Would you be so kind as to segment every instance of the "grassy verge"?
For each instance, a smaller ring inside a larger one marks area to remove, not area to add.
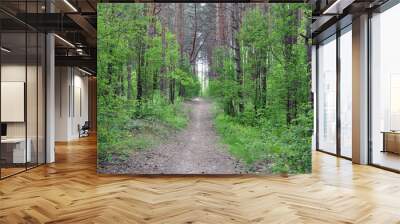
[[[120,163],[127,159],[131,153],[135,151],[148,149],[164,142],[169,136],[186,127],[188,121],[188,117],[183,107],[183,101],[179,100],[174,104],[170,104],[162,100],[157,100],[157,99],[150,102],[144,103],[140,106],[140,110],[131,111],[132,116],[127,116],[121,121],[114,120],[112,116],[107,117],[102,124],[99,124],[99,132],[98,157],[99,163]]]
[[[307,120],[299,122],[299,125],[286,128],[277,128],[267,122],[257,124],[252,126],[243,124],[237,119],[224,114],[222,111],[216,111],[215,126],[218,133],[221,137],[222,143],[226,144],[233,155],[243,161],[250,172],[271,173],[304,173],[311,172],[311,134],[309,130],[306,130],[304,123],[311,122]]]

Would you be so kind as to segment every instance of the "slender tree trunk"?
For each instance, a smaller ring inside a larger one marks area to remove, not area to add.
[[[125,92],[124,91],[124,75],[123,73],[119,73],[119,78],[118,76],[119,81],[118,96],[122,96],[120,97],[124,96]]]
[[[292,66],[289,64],[293,64],[294,56],[293,48],[297,41],[298,31],[298,27],[300,22],[300,18],[299,9],[294,10],[289,10],[289,14],[296,14],[295,18],[289,22],[288,26],[292,28],[288,32],[285,36],[284,44],[285,44],[284,52],[285,60],[285,70],[287,82],[287,97],[286,95],[287,101],[287,120],[286,118],[287,125],[290,125],[295,117],[297,112],[295,107],[296,103],[296,96],[297,80],[291,77],[291,72]]]
[[[138,55],[138,60],[139,62],[137,68],[137,95],[136,99],[140,102],[141,102],[143,93],[142,82],[142,71],[143,55],[142,57],[143,51],[143,46],[139,48]]]
[[[154,37],[156,33],[156,17],[155,19],[156,4],[154,3],[148,3],[149,5],[148,13],[147,14],[150,19],[148,29],[148,34],[150,37]]]
[[[169,90],[170,92],[169,97],[170,95],[170,103],[173,104],[174,104],[175,100],[175,81],[176,83],[175,79],[171,79],[170,82]]]
[[[176,5],[175,27],[175,31],[177,35],[177,39],[179,46],[179,57],[180,55],[179,62],[179,66],[183,68],[184,60],[184,35],[183,31],[184,23],[184,4],[180,3],[175,3]],[[171,89],[170,95],[170,99],[171,103],[174,103],[175,93],[175,80],[172,80],[172,82],[170,86],[172,86],[173,90],[173,92]],[[178,80],[178,95],[182,97],[184,96],[184,91],[182,83]]]
[[[164,93],[165,97],[167,94],[166,90],[167,88],[167,80],[166,75],[167,71],[166,60],[166,50],[167,46],[166,35],[166,26],[167,26],[165,18],[162,18],[161,26],[162,30],[161,32],[162,46],[162,52],[161,50],[162,58],[162,64],[160,70],[160,89],[162,93]]]
[[[264,55],[261,66],[262,66],[261,72],[262,74],[262,81],[261,85],[262,91],[262,107],[266,109],[267,103],[267,78],[268,74],[270,71],[270,69],[272,54],[268,49],[265,49],[266,54]],[[272,22],[271,17],[272,19],[271,10],[271,6],[267,3],[265,3],[263,9],[263,13],[267,18],[267,26],[268,33],[271,33],[272,27]]]
[[[185,89],[183,85],[181,84],[183,83],[179,83],[179,95],[180,97],[184,97],[185,95]]]
[[[263,60],[261,67],[261,88],[262,92],[261,97],[261,107],[264,108],[266,107],[267,88],[267,78],[268,66],[269,60],[267,59],[268,60]],[[267,58],[269,57],[269,53],[267,53]]]
[[[150,19],[149,25],[148,28],[148,36],[152,39],[156,36],[157,32],[156,27],[156,14],[155,16],[156,10],[156,3],[149,3],[149,8],[148,15]],[[153,79],[152,82],[153,82],[152,89],[152,96],[154,96],[154,94],[158,88],[158,72],[152,70]],[[146,67],[147,69],[147,66]]]
[[[184,34],[183,30],[184,18],[184,4],[180,3],[175,3],[176,5],[176,9],[175,26],[175,30],[177,37],[177,41],[179,45],[180,60],[181,66],[183,63],[183,52],[184,54],[183,48]]]
[[[240,18],[239,3],[233,3],[232,18],[232,31],[233,39],[234,57],[236,68],[236,79],[238,83],[239,87],[238,94],[239,101],[238,103],[239,107],[239,111],[240,113],[244,112],[243,91],[243,86],[244,82],[243,78],[243,72],[241,64],[240,42],[238,35],[239,35],[240,23]]]
[[[111,86],[113,74],[112,64],[110,61],[107,65],[108,82],[108,84],[110,84]],[[109,55],[112,55],[112,50],[110,49],[112,49],[110,45],[108,52]],[[112,92],[111,90],[110,92]]]
[[[128,100],[131,100],[132,98],[132,65],[130,61],[128,61],[127,70],[127,96]]]
[[[226,37],[225,26],[226,28],[225,21],[225,4],[223,3],[217,3],[216,6],[216,40],[217,46],[219,46],[220,47],[225,45]]]

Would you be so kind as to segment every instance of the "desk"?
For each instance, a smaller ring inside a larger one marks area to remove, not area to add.
[[[383,133],[383,148],[382,152],[390,152],[398,154],[400,154],[400,132],[398,131],[389,131],[385,132],[381,132]]]
[[[4,159],[9,163],[22,163],[31,162],[31,139],[28,138],[26,142],[28,143],[26,149],[27,149],[25,152],[25,138],[4,138],[6,139],[1,139],[2,151],[2,159]]]

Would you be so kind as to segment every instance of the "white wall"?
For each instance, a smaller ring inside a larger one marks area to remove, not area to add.
[[[3,64],[1,67],[1,81],[14,81],[25,82],[26,68],[24,63],[24,65],[12,64]],[[8,122],[7,125],[7,137],[25,137],[25,126],[26,126],[25,122]],[[0,108],[3,110],[7,110],[7,108]]]
[[[65,67],[56,67],[55,70],[55,141],[64,141],[68,140],[69,126],[68,121],[69,113],[68,108],[69,110],[69,95],[68,97],[70,81],[69,68]]]
[[[77,137],[79,137],[78,127],[77,129],[78,124],[83,125],[85,121],[88,121],[88,78],[87,76],[83,76],[82,77],[83,73],[79,72],[79,75],[75,75],[77,70],[75,70],[74,83],[73,82],[75,89],[74,96],[73,96],[75,101],[74,103],[74,107],[75,113],[73,113],[72,126],[73,127],[71,131],[72,136]],[[80,103],[78,102],[80,99]]]
[[[34,88],[27,88],[27,111],[28,131],[32,128],[34,130],[36,130],[36,123],[37,118],[36,111],[37,104],[36,93],[36,82],[38,82],[31,77],[36,75],[36,66],[28,66],[17,64],[3,64],[1,67],[1,82],[22,82],[26,83],[26,74],[28,77],[28,82],[29,86]],[[25,130],[26,122],[7,122],[7,133],[8,137],[25,137]],[[7,110],[9,108],[0,108],[3,110]],[[29,136],[30,133],[28,132],[28,138]],[[24,110],[24,108],[21,109]]]
[[[44,76],[41,66],[31,65],[26,66],[25,64],[10,63],[8,64],[2,64],[1,68],[2,82],[24,82],[26,85],[26,105],[22,106],[20,113],[26,113],[26,120],[19,122],[7,122],[7,137],[12,138],[24,138],[26,135],[31,145],[29,146],[32,151],[32,161],[35,162],[37,157],[40,163],[44,163],[45,137],[45,129],[44,102],[45,98],[44,93],[45,93],[44,86]],[[9,113],[14,113],[6,110],[13,110],[13,108],[5,107],[0,110]],[[22,90],[20,94],[24,94],[24,91]],[[7,98],[7,95],[1,97]]]
[[[83,125],[85,121],[88,121],[88,77],[86,76],[76,68],[68,67],[56,67],[56,76],[55,107],[55,141],[67,141],[79,138],[78,125]]]

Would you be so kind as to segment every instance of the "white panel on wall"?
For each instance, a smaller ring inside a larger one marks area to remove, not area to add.
[[[56,136],[55,134],[56,141],[67,141],[79,138],[78,125],[83,125],[88,119],[88,77],[85,76],[75,68],[69,67],[57,67],[56,70],[57,75],[56,78],[56,83],[57,87],[55,91],[56,97],[55,96],[56,122]]]
[[[1,122],[24,122],[24,98],[25,93],[24,82],[1,82]]]

